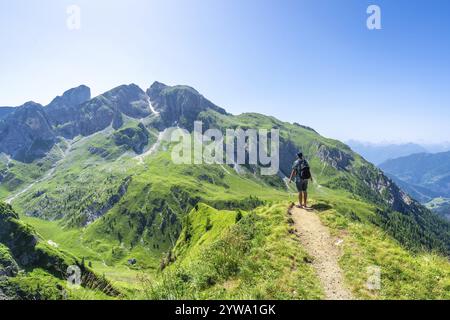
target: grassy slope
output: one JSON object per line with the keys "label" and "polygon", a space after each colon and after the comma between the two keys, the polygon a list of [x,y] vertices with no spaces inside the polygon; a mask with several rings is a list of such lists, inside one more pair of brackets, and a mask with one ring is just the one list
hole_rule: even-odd
{"label": "grassy slope", "polygon": [[305,262],[307,256],[298,243],[289,226],[286,207],[281,204],[267,205],[249,212],[243,212],[240,220],[235,219],[239,213],[232,211],[219,211],[201,203],[197,209],[193,209],[187,217],[187,222],[174,250],[166,259],[165,263],[169,264],[159,276],[156,281],[148,280],[144,283],[143,297],[153,299],[260,299],[317,299],[322,297],[320,286],[311,266]]}
{"label": "grassy slope", "polygon": [[[63,187],[85,190],[87,195],[93,194],[88,190],[100,188],[98,183],[108,169],[108,174],[120,172],[121,176],[132,176],[132,180],[125,195],[118,204],[103,217],[85,228],[71,227],[64,220],[48,221],[22,215],[23,219],[34,226],[48,240],[55,242],[61,247],[79,257],[84,257],[87,263],[90,262],[95,270],[105,275],[117,285],[127,289],[136,287],[139,275],[144,271],[153,275],[159,266],[162,255],[170,250],[176,241],[181,228],[181,216],[171,226],[169,222],[172,213],[181,214],[189,212],[186,208],[193,206],[186,201],[201,199],[218,207],[232,204],[246,207],[249,194],[264,199],[281,199],[285,194],[263,186],[251,176],[239,176],[232,168],[223,166],[211,166],[206,175],[202,167],[195,167],[184,165],[173,165],[168,152],[161,152],[152,157],[147,158],[143,166],[128,156],[103,164],[98,160],[95,169],[85,163],[94,162],[92,156],[85,159],[80,154],[79,150],[85,150],[94,143],[95,139],[88,139],[81,145],[77,145],[58,170],[53,179],[35,185],[29,193],[44,189],[50,191],[49,196],[58,195],[58,189]],[[28,194],[14,203],[20,209],[24,203],[31,208],[34,200]],[[130,267],[126,261],[131,258],[137,258],[138,264]],[[74,177],[67,186],[62,183],[67,176]],[[167,204],[167,210],[160,215],[161,203]],[[63,197],[69,196],[70,192],[59,193]],[[169,176],[160,176],[164,171],[170,172]],[[161,229],[162,224],[167,224],[165,230]],[[75,200],[72,205],[76,208]]]}
{"label": "grassy slope", "polygon": [[0,154],[0,176],[3,176],[0,185],[0,200],[6,199],[10,194],[17,191],[40,178],[42,178],[49,169],[61,158],[62,151],[67,145],[63,142],[58,143],[45,158],[37,160],[31,163],[24,163],[10,159],[3,154]]}
{"label": "grassy slope", "polygon": [[[95,273],[79,259],[70,253],[50,245],[45,240],[34,228],[20,219],[10,206],[0,203],[0,290],[10,298],[31,300],[42,299],[83,299],[88,298],[105,299],[120,294],[109,283]],[[82,278],[82,287],[76,288],[68,285],[66,277],[67,267],[77,265],[84,272]],[[4,268],[13,265],[15,272],[3,274]]]}
{"label": "grassy slope", "polygon": [[[13,204],[22,209],[34,206],[37,200],[29,196],[40,190],[48,190],[49,194],[73,211],[62,221],[51,222],[27,218],[45,238],[56,242],[64,249],[91,262],[95,270],[104,274],[116,284],[130,291],[129,297],[270,298],[317,298],[322,296],[315,278],[308,265],[303,262],[304,253],[289,231],[289,226],[284,215],[286,203],[265,206],[252,211],[254,204],[247,197],[253,196],[266,201],[276,202],[287,198],[287,192],[273,187],[261,177],[250,173],[239,176],[231,167],[215,165],[206,167],[175,165],[170,161],[170,152],[163,152],[170,146],[163,144],[158,153],[149,157],[141,164],[127,155],[120,157],[121,151],[100,135],[85,140],[74,149],[56,172],[54,178],[35,185],[29,193]],[[449,261],[431,254],[412,254],[375,224],[378,207],[363,200],[367,190],[362,188],[360,179],[351,173],[337,170],[313,156],[310,160],[317,183],[312,187],[311,194],[319,206],[322,220],[338,235],[345,235],[345,253],[341,262],[349,284],[359,298],[438,298],[447,297]],[[205,112],[202,116],[205,121],[221,127],[250,127],[265,128],[280,127],[282,139],[291,140],[295,150],[302,149],[305,154],[314,155],[320,146],[351,152],[340,142],[319,137],[315,132],[268,117],[252,114],[237,116],[226,116],[213,112]],[[126,193],[104,216],[85,228],[68,228],[67,221],[78,221],[67,217],[77,217],[78,199],[70,199],[71,190],[58,190],[62,187],[85,194],[88,203],[105,201],[104,194],[116,190],[121,179],[128,176],[132,177]],[[382,267],[383,286],[381,292],[369,292],[365,285],[367,277],[364,267],[373,264]],[[98,155],[87,155],[86,150],[93,145],[107,150],[113,156],[106,159]],[[226,265],[224,270],[215,268],[224,255],[240,257]],[[194,233],[188,244],[183,242],[187,223],[191,219]],[[232,217],[238,207],[244,210],[244,222],[235,224]],[[354,155],[353,165],[356,171],[367,166],[359,156]],[[177,257],[162,273],[158,270],[163,256],[163,265]],[[138,262],[134,267],[127,264],[128,258],[136,258]],[[195,213],[194,207],[196,202],[203,202],[202,209]],[[206,216],[210,217],[211,229],[206,231]],[[350,190],[363,190],[358,194],[345,191]],[[142,293],[135,293],[140,286],[145,289]],[[210,206],[232,210],[214,210]],[[411,272],[420,267],[421,274]],[[252,237],[246,238],[248,232],[252,232]],[[219,250],[211,251],[218,246],[222,246]],[[369,174],[375,174],[370,166]]]}

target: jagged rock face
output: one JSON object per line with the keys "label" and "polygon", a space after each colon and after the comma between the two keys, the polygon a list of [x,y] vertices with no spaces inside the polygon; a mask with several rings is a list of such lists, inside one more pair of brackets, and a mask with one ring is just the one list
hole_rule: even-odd
{"label": "jagged rock face", "polygon": [[348,170],[351,166],[352,161],[354,160],[353,156],[349,153],[345,153],[341,150],[336,148],[329,147],[321,144],[318,148],[317,155],[320,160],[330,165],[334,168],[338,170]]}
{"label": "jagged rock face", "polygon": [[43,157],[52,147],[56,141],[56,137],[53,131],[52,127],[47,118],[42,106],[33,102],[30,102],[20,107],[0,122],[0,151],[10,155],[13,159],[25,162],[30,162],[37,158]]}
{"label": "jagged rock face", "polygon": [[58,133],[67,138],[72,138],[79,135],[87,136],[102,130],[112,125],[114,129],[119,129],[123,123],[122,114],[134,118],[143,118],[149,116],[151,112],[149,100],[145,92],[133,84],[120,86],[107,92],[84,103],[73,109],[74,113],[72,119],[56,129]]}
{"label": "jagged rock face", "polygon": [[280,162],[280,170],[283,175],[289,177],[292,170],[292,168],[293,162],[297,159],[296,155],[299,151],[297,146],[291,141],[282,137],[280,137],[280,158],[279,156]]}
{"label": "jagged rock face", "polygon": [[61,96],[56,97],[45,109],[45,111],[49,119],[53,126],[58,126],[74,120],[76,119],[77,112],[77,108],[83,103],[91,99],[91,90],[86,86],[82,85],[78,87],[71,89],[67,91]]}
{"label": "jagged rock face", "polygon": [[106,203],[99,207],[98,204],[93,205],[88,207],[84,210],[82,214],[85,221],[83,224],[84,226],[88,225],[94,221],[108,212],[114,205],[120,201],[120,200],[125,194],[132,179],[131,177],[128,177],[123,180],[116,193],[110,196]]}
{"label": "jagged rock face", "polygon": [[29,231],[27,227],[21,225],[18,221],[18,216],[9,205],[0,204],[0,243],[8,248],[17,263],[25,267],[37,260],[38,258],[37,254],[33,250],[38,241],[37,236]]}
{"label": "jagged rock face", "polygon": [[222,114],[226,114],[225,110],[215,105],[204,97],[194,89],[186,86],[178,86],[170,87],[158,82],[156,82],[146,91],[154,108],[160,115],[163,122],[166,127],[175,126],[179,126],[192,131],[194,125],[194,121],[197,120],[200,113],[209,109],[213,110]]}
{"label": "jagged rock face", "polygon": [[[31,162],[46,155],[60,136],[71,139],[79,135],[88,136],[112,126],[115,130],[119,130],[123,125],[125,116],[137,119],[148,117],[153,112],[150,103],[153,104],[160,117],[159,123],[162,129],[170,126],[177,125],[192,130],[194,122],[202,111],[212,110],[226,115],[225,110],[215,105],[205,98],[192,88],[184,86],[169,87],[163,84],[156,82],[145,92],[136,85],[122,85],[90,100],[90,89],[83,85],[66,91],[62,96],[56,97],[46,108],[34,103],[29,103],[15,110],[0,122],[0,151],[10,155],[13,159],[25,162]],[[136,152],[140,152],[148,137],[142,134],[138,134],[131,137],[132,147]]]}
{"label": "jagged rock face", "polygon": [[84,104],[80,107],[80,111],[75,122],[71,123],[70,132],[71,136],[73,137],[80,134],[84,136],[87,136],[104,129],[111,125],[114,118],[115,112],[112,108],[109,107],[109,101],[102,96],[100,96],[95,98]]}
{"label": "jagged rock face", "polygon": [[[360,167],[353,166],[354,156],[351,152],[323,145],[318,145],[317,156],[320,160],[338,170],[352,173],[359,180],[357,181],[366,186],[361,189],[349,190],[358,194],[357,190],[363,195],[370,196],[369,193],[374,196],[373,200],[386,204],[393,210],[403,213],[412,212],[417,212],[420,210],[418,202],[416,202],[404,192],[389,178],[380,170],[374,166],[368,163],[364,166]],[[362,189],[367,189],[366,192]]]}
{"label": "jagged rock face", "polygon": [[18,274],[19,268],[16,262],[13,258],[8,248],[2,244],[0,242],[0,277],[4,276],[8,277],[12,277]]}
{"label": "jagged rock face", "polygon": [[374,190],[390,205],[393,210],[404,213],[411,209],[415,204],[413,200],[387,177],[380,171],[377,170],[378,174],[376,179],[368,180],[370,179],[365,180],[368,185]]}
{"label": "jagged rock face", "polygon": [[116,88],[102,95],[110,102],[109,106],[113,109],[118,111],[130,117],[135,118],[143,118],[149,116],[151,112],[149,101],[148,97],[145,92],[136,85],[133,84],[129,85],[124,85]]}

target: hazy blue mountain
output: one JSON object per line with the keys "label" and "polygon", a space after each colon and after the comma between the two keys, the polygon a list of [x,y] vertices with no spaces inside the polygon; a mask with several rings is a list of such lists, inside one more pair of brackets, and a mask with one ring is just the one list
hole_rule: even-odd
{"label": "hazy blue mountain", "polygon": [[404,181],[392,174],[385,172],[385,174],[393,180],[400,188],[406,192],[415,199],[422,203],[427,203],[440,196],[440,193],[429,189],[429,188]]}
{"label": "hazy blue mountain", "polygon": [[438,153],[450,151],[450,142],[443,142],[441,143],[433,144],[429,144],[423,145],[427,150],[430,153]]}
{"label": "hazy blue mountain", "polygon": [[13,107],[0,107],[0,120],[4,118],[9,114],[13,112],[15,108]]}
{"label": "hazy blue mountain", "polygon": [[390,174],[407,183],[428,189],[445,197],[450,197],[450,152],[433,154],[421,153],[386,161],[380,165],[381,169]]}
{"label": "hazy blue mountain", "polygon": [[426,207],[450,220],[450,199],[448,198],[437,197],[426,204]]}
{"label": "hazy blue mountain", "polygon": [[440,201],[443,199],[450,198],[450,152],[433,154],[425,153],[416,154],[387,161],[378,166],[394,180],[407,192],[415,199],[423,203],[430,203],[429,207],[437,212],[448,216],[450,212],[443,212],[449,209],[447,201]]}
{"label": "hazy blue mountain", "polygon": [[387,160],[401,157],[411,155],[411,154],[427,152],[427,150],[422,146],[418,144],[413,143],[401,144],[378,144],[362,142],[354,140],[347,141],[347,143],[353,150],[363,156],[367,160],[377,165],[381,164]]}

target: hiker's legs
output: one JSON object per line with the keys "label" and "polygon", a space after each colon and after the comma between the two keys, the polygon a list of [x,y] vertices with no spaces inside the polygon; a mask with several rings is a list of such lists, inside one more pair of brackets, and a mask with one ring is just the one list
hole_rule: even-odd
{"label": "hiker's legs", "polygon": [[298,195],[299,202],[299,206],[302,206],[302,192],[299,192]]}
{"label": "hiker's legs", "polygon": [[306,207],[307,205],[307,198],[308,196],[306,191],[304,191],[303,194],[303,199],[304,203],[303,201],[303,206]]}

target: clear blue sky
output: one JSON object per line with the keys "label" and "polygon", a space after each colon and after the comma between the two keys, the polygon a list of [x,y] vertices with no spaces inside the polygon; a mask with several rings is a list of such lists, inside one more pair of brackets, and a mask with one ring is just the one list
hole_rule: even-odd
{"label": "clear blue sky", "polygon": [[[68,88],[82,84],[89,85],[95,95],[123,83],[136,83],[145,89],[155,80],[171,84],[187,84],[193,86],[215,103],[236,114],[251,111],[272,115],[281,119],[311,126],[324,135],[343,140],[435,142],[450,141],[450,0],[388,0],[313,0],[309,1],[219,0],[160,1],[138,0],[57,0],[0,0],[0,105],[19,105],[29,100],[45,104]],[[382,31],[369,31],[366,27],[366,9],[370,3],[380,5],[382,12]],[[66,7],[76,3],[81,9],[81,30],[71,32],[66,26]]]}

